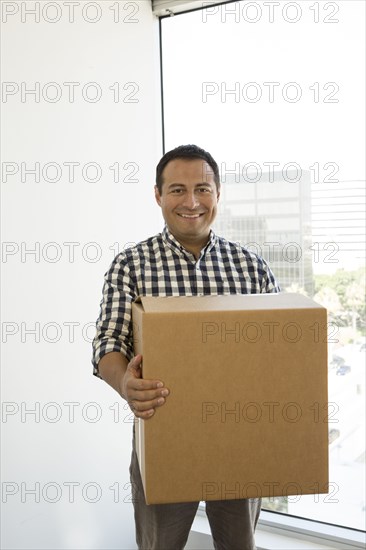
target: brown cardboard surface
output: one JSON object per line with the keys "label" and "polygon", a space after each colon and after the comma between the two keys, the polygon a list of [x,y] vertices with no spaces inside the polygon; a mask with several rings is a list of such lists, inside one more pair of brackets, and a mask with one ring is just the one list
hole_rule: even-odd
{"label": "brown cardboard surface", "polygon": [[135,353],[143,353],[143,378],[162,379],[171,392],[165,405],[157,410],[153,418],[135,423],[137,449],[147,504],[317,493],[328,492],[327,357],[326,309],[300,294],[278,294],[182,297],[143,297],[133,305],[133,318]]}

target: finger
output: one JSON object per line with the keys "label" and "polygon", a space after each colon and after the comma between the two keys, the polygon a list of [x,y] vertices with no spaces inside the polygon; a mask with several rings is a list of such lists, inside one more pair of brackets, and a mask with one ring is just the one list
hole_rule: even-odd
{"label": "finger", "polygon": [[137,354],[128,364],[127,369],[134,373],[140,377],[141,377],[141,370],[142,356],[141,354]]}
{"label": "finger", "polygon": [[136,417],[144,420],[148,420],[149,418],[153,417],[155,413],[155,409],[148,409],[150,410],[139,412],[134,410],[133,412],[135,416]]}
{"label": "finger", "polygon": [[[130,362],[127,367],[127,369],[135,380],[138,380],[137,385],[130,386],[141,390],[156,388],[162,388],[165,386],[161,380],[143,380],[141,376],[141,371],[142,355],[138,353]],[[130,380],[127,384],[130,385]]]}
{"label": "finger", "polygon": [[160,389],[146,390],[142,390],[136,389],[132,387],[127,387],[127,399],[133,401],[146,402],[159,399],[160,398],[166,398],[170,393],[167,388]]}
{"label": "finger", "polygon": [[131,409],[135,414],[138,413],[145,413],[151,410],[153,410],[165,404],[166,399],[162,397],[158,398],[153,400],[147,401],[140,401],[132,400],[128,402]]}
{"label": "finger", "polygon": [[156,393],[166,390],[162,381],[158,380],[149,380],[138,378],[132,376],[126,380],[126,386],[129,390],[138,391],[144,391],[155,390]]}

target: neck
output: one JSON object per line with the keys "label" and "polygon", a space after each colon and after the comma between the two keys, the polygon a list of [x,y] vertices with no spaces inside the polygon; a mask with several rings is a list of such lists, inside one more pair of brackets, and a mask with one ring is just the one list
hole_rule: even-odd
{"label": "neck", "polygon": [[180,243],[186,250],[194,255],[197,260],[199,256],[201,251],[204,248],[208,242],[208,238],[203,241],[199,243],[178,239]]}
{"label": "neck", "polygon": [[201,251],[207,244],[209,240],[210,236],[210,230],[207,235],[201,239],[197,240],[199,239],[192,237],[190,240],[190,237],[185,235],[182,236],[174,234],[168,226],[169,230],[176,240],[189,252],[194,255],[197,260]]}

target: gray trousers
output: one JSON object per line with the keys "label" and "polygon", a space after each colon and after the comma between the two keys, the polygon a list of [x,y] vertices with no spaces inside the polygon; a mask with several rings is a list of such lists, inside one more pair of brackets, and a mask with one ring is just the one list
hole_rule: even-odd
{"label": "gray trousers", "polygon": [[[130,473],[136,530],[136,540],[139,550],[182,550],[186,544],[193,521],[195,517],[199,502],[146,505],[137,456],[133,438],[133,446],[130,469]],[[261,499],[246,499],[211,501],[206,501],[206,512],[212,533],[214,548],[218,550],[256,550],[254,538],[254,532],[260,513]]]}

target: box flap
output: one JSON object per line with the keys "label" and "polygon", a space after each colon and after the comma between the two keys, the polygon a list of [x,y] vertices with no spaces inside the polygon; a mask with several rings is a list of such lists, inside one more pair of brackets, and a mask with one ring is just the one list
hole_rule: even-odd
{"label": "box flap", "polygon": [[165,297],[139,296],[136,301],[141,302],[143,308],[146,313],[160,313],[183,312],[208,311],[262,310],[271,309],[281,309],[296,308],[300,309],[319,308],[324,309],[323,307],[307,297],[296,293],[266,293],[262,294],[239,294],[223,295],[191,296],[171,296]]}

